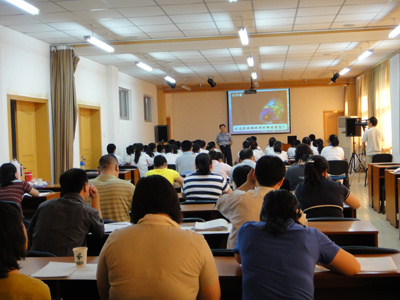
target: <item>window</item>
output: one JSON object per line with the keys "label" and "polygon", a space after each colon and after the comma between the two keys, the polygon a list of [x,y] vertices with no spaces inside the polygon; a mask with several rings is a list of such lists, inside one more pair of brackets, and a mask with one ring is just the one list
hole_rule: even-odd
{"label": "window", "polygon": [[120,88],[119,91],[119,99],[120,115],[120,119],[123,120],[130,120],[130,91],[122,88]]}
{"label": "window", "polygon": [[146,122],[153,122],[153,100],[151,96],[144,95],[144,118]]}

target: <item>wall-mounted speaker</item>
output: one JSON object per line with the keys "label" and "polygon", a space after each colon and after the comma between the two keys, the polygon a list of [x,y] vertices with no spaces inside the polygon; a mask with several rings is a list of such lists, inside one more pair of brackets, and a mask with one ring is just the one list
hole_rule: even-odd
{"label": "wall-mounted speaker", "polygon": [[167,142],[169,141],[168,130],[168,125],[158,125],[156,126],[155,127],[155,142],[158,143],[162,143]]}

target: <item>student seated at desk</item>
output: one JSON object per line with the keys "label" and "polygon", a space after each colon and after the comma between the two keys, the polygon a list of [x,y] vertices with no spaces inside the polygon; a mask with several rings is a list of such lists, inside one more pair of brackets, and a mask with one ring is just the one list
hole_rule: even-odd
{"label": "student seated at desk", "polygon": [[296,197],[286,190],[276,190],[268,193],[264,198],[260,216],[260,222],[247,222],[240,228],[234,250],[237,261],[242,264],[243,282],[243,299],[269,299],[273,300],[288,299],[314,299],[314,286],[313,281],[315,265],[320,263],[333,271],[350,276],[356,274],[360,271],[360,265],[354,256],[343,250],[322,233],[314,228],[308,228],[302,225],[306,221]]}
{"label": "student seated at desk", "polygon": [[22,199],[25,193],[28,193],[33,196],[39,196],[39,191],[32,187],[27,181],[17,180],[17,170],[15,166],[11,163],[6,163],[0,166],[0,201],[12,201],[18,204],[20,208],[21,214],[24,219],[24,224],[26,227],[29,225],[29,221],[24,218],[21,205]]}
{"label": "student seated at desk", "polygon": [[149,171],[146,173],[146,177],[153,175],[159,175],[164,177],[174,186],[174,182],[178,182],[182,187],[184,179],[180,176],[178,172],[172,169],[168,169],[168,165],[167,160],[164,156],[160,155],[154,157],[154,169]]}
{"label": "student seated at desk", "polygon": [[335,182],[328,178],[328,162],[324,157],[317,155],[309,157],[305,167],[304,173],[305,177],[304,181],[298,185],[295,191],[295,195],[299,201],[302,210],[306,213],[308,218],[321,217],[343,217],[343,205],[344,203],[348,204],[351,208],[355,209],[359,208],[361,204],[358,198],[353,195],[347,187],[338,182]]}
{"label": "student seated at desk", "polygon": [[15,299],[50,300],[51,298],[49,287],[40,280],[18,273],[20,268],[18,262],[25,258],[27,247],[27,240],[25,226],[23,225],[21,215],[17,207],[10,203],[0,202],[0,262],[0,299]]}
{"label": "student seated at desk", "polygon": [[[28,228],[28,236],[32,251],[42,251],[51,253],[57,256],[73,256],[73,248],[78,247],[85,246],[87,234],[91,232],[95,238],[102,238],[104,234],[104,224],[101,215],[98,192],[95,186],[89,186],[87,174],[84,170],[75,168],[67,171],[60,175],[61,194],[61,198],[49,200],[42,203],[36,211]],[[85,204],[90,195],[92,208]]]}
{"label": "student seated at desk", "polygon": [[203,236],[190,231],[182,230],[179,225],[182,219],[178,197],[174,188],[163,176],[148,176],[138,181],[132,201],[131,221],[134,225],[115,231],[110,235],[100,253],[97,272],[97,283],[99,294],[101,299],[208,299],[220,299],[220,290],[219,279],[214,259],[208,245]]}
{"label": "student seated at desk", "polygon": [[144,147],[142,143],[137,143],[133,145],[135,148],[134,153],[131,158],[130,165],[133,166],[137,167],[139,169],[140,177],[145,177],[145,176],[148,171],[148,167],[153,165],[153,159],[148,155],[144,152]]}
{"label": "student seated at desk", "polygon": [[182,192],[186,197],[186,201],[207,200],[217,200],[222,194],[226,194],[231,193],[231,189],[226,179],[225,179],[220,175],[212,173],[212,164],[211,159],[209,155],[205,153],[201,153],[196,156],[195,160],[196,172],[186,177],[183,184],[182,188]]}
{"label": "student seated at desk", "polygon": [[333,134],[329,136],[329,141],[328,139],[329,146],[326,147],[322,149],[321,156],[323,156],[327,161],[334,160],[343,160],[345,159],[344,152],[343,148],[339,147],[339,141],[337,136]]}

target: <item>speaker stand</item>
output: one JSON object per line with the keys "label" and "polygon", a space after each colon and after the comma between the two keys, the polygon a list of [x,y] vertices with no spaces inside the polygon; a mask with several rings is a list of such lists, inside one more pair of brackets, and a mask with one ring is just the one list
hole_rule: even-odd
{"label": "speaker stand", "polygon": [[[349,164],[349,174],[353,173],[352,172],[352,171],[356,172],[361,170],[362,168],[366,174],[366,170],[359,156],[356,152],[355,148],[355,144],[354,135],[353,138],[353,150],[351,158]],[[357,164],[358,162],[358,166]]]}

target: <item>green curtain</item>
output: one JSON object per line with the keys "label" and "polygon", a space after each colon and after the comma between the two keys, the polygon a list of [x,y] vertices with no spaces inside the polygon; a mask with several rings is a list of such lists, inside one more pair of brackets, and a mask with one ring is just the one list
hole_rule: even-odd
{"label": "green curtain", "polygon": [[73,146],[78,110],[75,87],[74,73],[76,69],[79,59],[75,54],[71,46],[51,46],[51,99],[52,107],[53,139],[54,163],[54,174],[55,182],[58,183],[60,174],[73,167]]}

